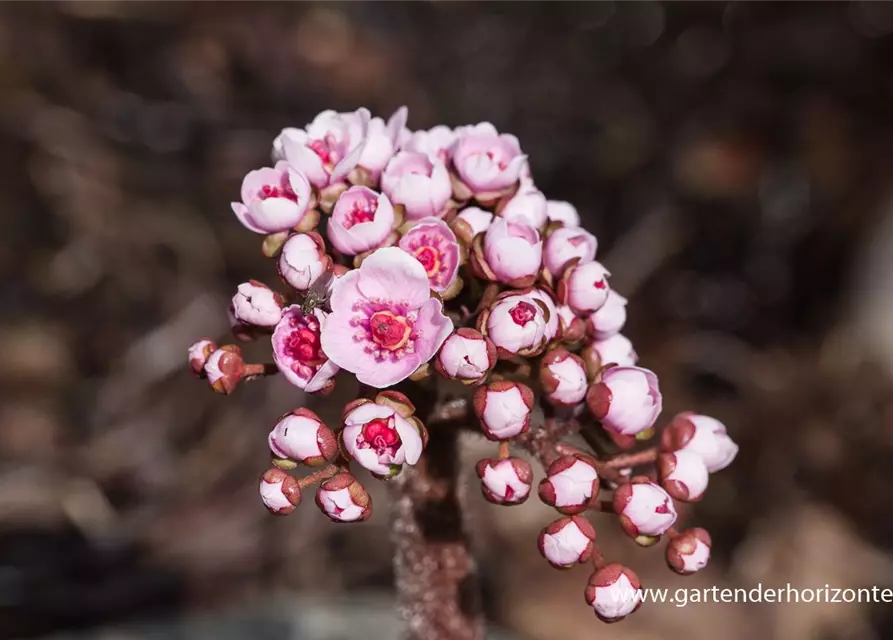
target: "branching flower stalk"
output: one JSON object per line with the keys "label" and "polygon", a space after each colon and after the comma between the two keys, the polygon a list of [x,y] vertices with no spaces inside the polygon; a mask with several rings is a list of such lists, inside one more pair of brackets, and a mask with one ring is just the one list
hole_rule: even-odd
{"label": "branching flower stalk", "polygon": [[[405,107],[385,122],[362,108],[352,113],[323,112],[304,128],[285,128],[273,143],[273,166],[250,171],[232,211],[247,229],[261,235],[263,254],[276,262],[284,291],[253,280],[239,286],[228,311],[237,340],[270,340],[272,363],[245,363],[239,345],[200,340],[189,348],[190,369],[219,393],[231,394],[242,381],[278,373],[307,394],[324,395],[353,375],[359,391],[334,431],[306,407],[282,415],[268,435],[273,464],[262,475],[259,488],[263,504],[275,515],[291,514],[314,485],[316,506],[335,523],[361,522],[372,516],[371,496],[351,471],[360,466],[389,485],[393,499],[393,532],[398,595],[412,640],[480,640],[484,635],[475,561],[470,553],[458,487],[458,433],[471,429],[493,442],[493,456],[475,464],[485,499],[499,506],[521,505],[533,494],[533,468],[514,452],[526,449],[547,473],[534,493],[561,516],[543,529],[537,542],[542,556],[557,569],[592,563],[592,573],[583,593],[598,618],[612,623],[638,609],[641,584],[632,569],[604,560],[589,513],[616,518],[626,535],[647,547],[667,538],[666,563],[679,574],[695,573],[708,563],[711,541],[704,529],[676,530],[679,504],[701,500],[711,474],[729,466],[739,450],[718,420],[689,412],[675,416],[663,430],[657,446],[636,450],[654,435],[663,404],[657,375],[639,365],[631,341],[622,335],[628,301],[609,287],[609,272],[595,259],[598,245],[569,203],[548,200],[535,185],[518,140],[488,124],[410,132]],[[563,441],[577,433],[593,448],[584,451]],[[291,474],[301,464],[316,470],[302,477]]]}

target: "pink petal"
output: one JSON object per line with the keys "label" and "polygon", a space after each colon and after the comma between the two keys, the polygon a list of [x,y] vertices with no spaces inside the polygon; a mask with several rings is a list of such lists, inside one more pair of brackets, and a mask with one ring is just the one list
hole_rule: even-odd
{"label": "pink petal", "polygon": [[430,292],[427,274],[421,263],[398,247],[386,247],[377,250],[363,261],[360,269],[358,287],[367,298],[378,298],[391,301],[406,301],[410,308],[417,308],[430,298]]}
{"label": "pink petal", "polygon": [[419,364],[429,361],[433,357],[453,331],[453,323],[442,311],[442,303],[434,298],[430,298],[420,307],[416,328],[422,332],[421,336],[415,343],[415,353],[419,358]]}

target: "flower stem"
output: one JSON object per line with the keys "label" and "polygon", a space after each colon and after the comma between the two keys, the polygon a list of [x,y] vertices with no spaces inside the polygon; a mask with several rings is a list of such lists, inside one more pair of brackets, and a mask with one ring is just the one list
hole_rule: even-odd
{"label": "flower stem", "polygon": [[339,471],[339,467],[335,465],[330,465],[320,470],[298,479],[298,484],[301,489],[303,489],[316,483],[332,477]]}
{"label": "flower stem", "polygon": [[244,368],[243,379],[253,379],[262,376],[273,375],[279,372],[278,368],[274,363],[252,364],[245,363]]}
{"label": "flower stem", "polygon": [[658,450],[655,446],[651,448],[637,452],[617,455],[603,463],[608,468],[612,468],[617,469],[633,467],[653,462],[657,460],[658,454]]}
{"label": "flower stem", "polygon": [[501,441],[499,444],[499,451],[498,455],[499,459],[503,460],[508,458],[510,454],[509,443],[508,441]]}

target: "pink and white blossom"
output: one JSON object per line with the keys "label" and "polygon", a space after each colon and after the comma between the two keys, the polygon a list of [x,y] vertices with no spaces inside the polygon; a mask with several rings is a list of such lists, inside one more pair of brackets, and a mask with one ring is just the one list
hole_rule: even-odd
{"label": "pink and white blossom", "polygon": [[209,339],[202,339],[192,344],[188,350],[188,358],[190,369],[195,377],[201,378],[205,376],[204,368],[210,355],[219,348],[216,343]]}
{"label": "pink and white blossom", "polygon": [[266,167],[249,172],[243,180],[241,188],[241,202],[231,202],[232,209],[240,222],[248,229],[256,233],[268,234],[290,229],[299,225],[307,214],[311,198],[311,186],[306,176],[298,171],[289,167],[287,162],[277,162],[274,168]]}
{"label": "pink and white blossom", "polygon": [[371,498],[365,488],[349,473],[342,472],[322,482],[317,490],[315,498],[316,504],[325,515],[335,522],[354,522],[368,519],[371,514],[372,508]]}
{"label": "pink and white blossom", "polygon": [[582,512],[593,505],[598,498],[599,488],[599,476],[592,461],[581,455],[565,455],[554,461],[546,471],[546,477],[541,481],[538,489],[541,500],[546,504],[555,508],[560,512],[566,515],[574,515]]}
{"label": "pink and white blossom", "polygon": [[212,389],[218,393],[231,394],[245,374],[245,364],[238,346],[234,345],[224,345],[210,354],[204,366],[204,373]]}
{"label": "pink and white blossom", "polygon": [[495,504],[506,505],[517,505],[526,501],[531,491],[533,473],[530,464],[520,458],[510,457],[503,459],[486,459],[479,461],[476,467],[477,474],[481,479],[481,487],[484,497],[489,501]]}
{"label": "pink and white blossom", "polygon": [[555,223],[560,223],[567,228],[574,228],[580,226],[580,217],[575,207],[568,202],[564,201],[549,200],[547,203],[547,215],[550,222]]}
{"label": "pink and white blossom", "polygon": [[619,333],[623,328],[627,319],[627,299],[611,289],[604,305],[590,315],[587,321],[587,331],[595,340],[603,341]]}
{"label": "pink and white blossom", "polygon": [[509,134],[500,134],[492,124],[486,122],[476,125],[464,127],[457,130],[458,138],[452,150],[452,161],[459,178],[470,191],[480,199],[494,199],[513,187],[519,180],[521,172],[527,161],[526,156],[522,154],[517,138]]}
{"label": "pink and white blossom", "polygon": [[404,106],[396,110],[386,123],[381,117],[375,117],[370,120],[367,128],[364,146],[357,164],[368,172],[371,178],[376,181],[397,151],[399,146],[399,137],[405,126],[408,114],[408,109]]}
{"label": "pink and white blossom", "polygon": [[338,452],[337,441],[333,433],[316,414],[308,409],[302,407],[282,415],[268,436],[268,444],[273,454],[280,458],[294,461],[313,466],[324,464],[333,460]]}
{"label": "pink and white blossom", "polygon": [[520,187],[516,193],[498,210],[498,215],[508,222],[522,222],[537,229],[542,229],[548,221],[546,199],[542,192],[534,186],[530,180],[522,180]]}
{"label": "pink and white blossom", "polygon": [[498,297],[491,307],[480,314],[478,321],[478,329],[493,341],[501,357],[511,357],[515,355],[528,356],[539,355],[547,344],[547,333],[551,318],[545,303],[528,294],[511,294]]}
{"label": "pink and white blossom", "polygon": [[460,247],[455,235],[446,223],[436,218],[426,218],[421,220],[404,234],[397,245],[417,260],[425,269],[431,289],[442,294],[452,290],[457,283],[457,277],[460,259]]}
{"label": "pink and white blossom", "polygon": [[296,506],[300,504],[302,495],[298,482],[293,476],[278,468],[270,468],[261,477],[259,485],[259,493],[266,508],[274,515],[287,515],[294,511]]}
{"label": "pink and white blossom", "polygon": [[711,552],[712,541],[709,534],[704,528],[692,528],[679,533],[668,542],[666,549],[666,558],[668,566],[675,571],[683,575],[688,575],[701,570],[708,564]]}
{"label": "pink and white blossom", "polygon": [[467,207],[460,212],[452,223],[452,227],[458,237],[465,243],[471,245],[475,236],[486,231],[490,226],[494,218],[494,214],[477,207]]}
{"label": "pink and white blossom", "polygon": [[621,435],[633,436],[653,426],[662,409],[662,396],[659,389],[658,378],[652,371],[639,367],[630,367],[614,366],[604,370],[601,381],[592,385],[587,393],[586,401],[595,417],[600,420],[604,428]]}
{"label": "pink and white blossom", "polygon": [[478,275],[487,279],[504,283],[517,288],[527,287],[533,284],[542,264],[542,241],[538,230],[520,220],[510,222],[500,218],[495,218],[481,240],[476,240],[473,247],[472,262]]}
{"label": "pink and white blossom", "polygon": [[586,602],[593,608],[595,614],[604,622],[615,622],[621,620],[635,611],[640,607],[643,600],[643,594],[639,578],[632,570],[617,563],[612,563],[601,568],[590,577],[585,593]]}
{"label": "pink and white blossom", "polygon": [[534,399],[533,391],[527,386],[517,382],[503,380],[492,382],[479,388],[474,395],[473,404],[474,410],[480,421],[483,433],[489,440],[503,440],[512,438],[528,430]]}
{"label": "pink and white blossom", "polygon": [[326,320],[322,334],[322,348],[331,360],[342,368],[355,374],[360,382],[378,388],[389,387],[407,378],[421,365],[430,361],[453,330],[452,321],[442,313],[442,301],[431,297],[428,275],[420,262],[398,247],[386,247],[378,250],[365,259],[359,269],[349,271],[335,282],[330,301],[332,312]]}
{"label": "pink and white blossom", "polygon": [[463,327],[447,338],[439,352],[435,364],[438,372],[445,377],[467,383],[473,383],[483,380],[495,365],[497,360],[496,346],[490,340],[474,329]]}
{"label": "pink and white blossom", "polygon": [[417,220],[428,217],[442,217],[447,211],[447,205],[452,194],[452,187],[446,166],[439,160],[432,161],[427,155],[402,150],[391,159],[381,176],[382,191],[387,194],[393,204],[404,206],[407,220]]}
{"label": "pink and white blossom", "polygon": [[358,400],[347,406],[343,419],[344,427],[340,434],[345,451],[362,466],[379,477],[390,477],[400,472],[403,464],[414,465],[419,459],[424,448],[425,435],[420,423],[410,415],[404,415],[393,406],[365,400]]}
{"label": "pink and white blossom", "polygon": [[624,367],[635,366],[638,361],[638,357],[632,343],[628,338],[618,333],[603,339],[593,341],[588,347],[592,352],[595,360],[597,357],[599,367],[605,366],[612,363]]}
{"label": "pink and white blossom", "polygon": [[580,404],[584,401],[589,384],[585,364],[581,358],[563,348],[558,348],[548,352],[541,362],[540,369],[540,378],[546,398],[551,404],[567,406],[575,406]]}
{"label": "pink and white blossom", "polygon": [[339,370],[337,365],[328,358],[321,345],[321,334],[327,315],[320,309],[315,309],[309,314],[304,314],[299,305],[293,305],[284,309],[282,319],[272,334],[273,359],[280,371],[289,382],[308,393],[323,393],[329,391],[335,383],[332,379]]}
{"label": "pink and white blossom", "polygon": [[392,204],[385,194],[380,194],[364,186],[352,186],[340,195],[335,204],[327,225],[328,239],[335,249],[345,255],[355,255],[376,249],[384,245],[393,231],[396,219]]}
{"label": "pink and white blossom", "polygon": [[658,456],[657,466],[661,485],[675,499],[686,502],[695,502],[702,498],[709,482],[709,473],[703,459],[696,452],[681,450],[671,453],[663,453]]}
{"label": "pink and white blossom", "polygon": [[586,315],[599,309],[606,303],[610,288],[607,280],[610,274],[600,262],[579,263],[566,266],[562,276],[558,283],[557,290],[558,298],[561,303],[570,306],[573,311],[579,315]]}
{"label": "pink and white blossom", "polygon": [[689,412],[684,412],[676,416],[662,434],[661,447],[663,451],[685,451],[697,453],[704,461],[707,469],[711,474],[721,470],[730,465],[737,455],[739,447],[728,435],[724,424],[714,418]]}
{"label": "pink and white blossom", "polygon": [[552,566],[562,569],[570,568],[577,564],[587,562],[592,556],[596,534],[595,530],[587,520],[579,515],[561,518],[553,522],[542,530],[538,538],[538,547],[542,555]]}
{"label": "pink and white blossom", "polygon": [[594,235],[583,229],[577,228],[560,227],[554,230],[546,239],[544,246],[543,259],[545,267],[556,278],[560,278],[564,270],[572,261],[577,260],[580,265],[593,261],[597,250],[597,241]]}
{"label": "pink and white blossom", "polygon": [[242,324],[264,327],[274,327],[281,320],[283,303],[281,295],[275,292],[265,285],[257,281],[252,280],[245,283],[240,284],[235,295],[232,300],[232,306],[234,317]]}
{"label": "pink and white blossom", "polygon": [[437,160],[445,165],[449,164],[451,157],[451,150],[457,138],[456,132],[444,125],[438,125],[428,130],[413,131],[401,146],[407,151],[425,154],[433,161]]}
{"label": "pink and white blossom", "polygon": [[622,485],[614,492],[613,503],[614,511],[618,515],[622,529],[629,536],[635,538],[643,537],[648,538],[660,537],[676,522],[677,513],[671,496],[657,484],[645,477],[635,477],[627,484]]}
{"label": "pink and white blossom", "polygon": [[316,231],[303,234],[296,234],[289,237],[282,247],[278,262],[278,270],[281,278],[287,283],[298,291],[305,292],[309,290],[320,277],[332,268],[332,258],[325,253],[325,246],[321,236]]}

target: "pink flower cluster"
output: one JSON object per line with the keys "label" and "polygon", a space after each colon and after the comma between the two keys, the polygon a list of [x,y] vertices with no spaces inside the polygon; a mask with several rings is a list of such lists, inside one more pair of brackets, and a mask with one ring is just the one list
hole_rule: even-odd
{"label": "pink flower cluster", "polygon": [[[499,448],[495,456],[478,461],[476,469],[484,499],[499,505],[520,505],[533,494],[561,515],[539,534],[539,550],[549,563],[562,569],[592,560],[595,568],[584,594],[599,618],[619,620],[639,605],[614,596],[641,588],[635,573],[622,565],[604,563],[587,511],[612,512],[625,532],[643,547],[669,537],[665,559],[682,575],[702,569],[709,558],[711,540],[704,529],[676,530],[679,503],[700,501],[711,474],[731,464],[738,449],[719,420],[690,413],[678,414],[662,433],[659,446],[642,452],[630,451],[654,435],[663,402],[657,374],[640,366],[631,341],[624,334],[628,300],[610,287],[610,271],[597,260],[598,242],[568,202],[549,200],[535,183],[518,139],[489,124],[408,131],[403,107],[385,121],[362,108],[352,113],[322,112],[303,128],[284,128],[274,141],[271,166],[248,172],[232,211],[248,230],[263,235],[262,249],[276,264],[283,291],[252,280],[239,285],[228,311],[238,340],[270,340],[270,363],[246,364],[239,347],[202,340],[189,347],[190,369],[219,393],[233,393],[240,381],[276,373],[306,394],[324,395],[349,374],[360,384],[360,397],[345,406],[338,430],[331,430],[314,412],[302,407],[281,416],[268,436],[274,465],[262,475],[259,491],[270,512],[288,515],[301,501],[302,490],[317,482],[316,505],[335,522],[363,521],[372,513],[371,497],[350,470],[354,464],[385,480],[422,461],[429,435],[412,401],[415,391],[435,382],[467,402],[476,429]],[[561,436],[594,428],[605,434],[619,454],[581,451],[559,441]],[[546,474],[534,493],[532,465],[510,447],[524,448],[544,463]],[[312,468],[308,476],[291,475],[300,464]]]}

